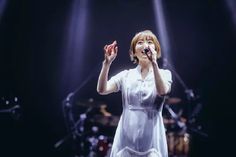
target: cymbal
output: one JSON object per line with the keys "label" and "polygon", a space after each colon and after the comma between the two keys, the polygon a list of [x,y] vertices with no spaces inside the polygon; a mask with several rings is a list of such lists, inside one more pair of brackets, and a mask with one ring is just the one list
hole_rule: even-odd
{"label": "cymbal", "polygon": [[171,98],[167,98],[166,101],[167,104],[177,104],[181,102],[182,100],[180,98],[174,97],[169,97]]}
{"label": "cymbal", "polygon": [[107,106],[108,105],[104,104],[100,106],[100,111],[103,115],[104,116],[108,117],[111,116],[112,116],[112,114],[106,110]]}
{"label": "cymbal", "polygon": [[175,120],[171,118],[170,119],[166,118],[163,118],[163,121],[165,125],[172,124],[176,123],[175,122]]}
{"label": "cymbal", "polygon": [[95,101],[95,100],[91,98],[89,99],[84,101],[80,101],[76,102],[76,106],[77,105],[81,107],[85,107],[100,108],[102,106],[106,106],[106,104],[102,102]]}
{"label": "cymbal", "polygon": [[113,116],[115,115],[107,116],[99,115],[95,115],[93,120],[91,121],[96,122],[104,126],[111,127],[117,126],[120,118],[119,116]]}

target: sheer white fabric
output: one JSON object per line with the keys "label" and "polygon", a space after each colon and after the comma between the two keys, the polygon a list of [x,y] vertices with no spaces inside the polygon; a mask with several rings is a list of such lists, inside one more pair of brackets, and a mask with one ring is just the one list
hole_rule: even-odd
{"label": "sheer white fabric", "polygon": [[[137,66],[135,69],[125,70],[112,77],[107,83],[115,83],[117,87],[118,91],[122,91],[122,99],[123,111],[119,122],[117,128],[113,142],[112,148],[111,152],[110,157],[167,157],[168,155],[166,139],[165,130],[162,117],[162,111],[164,98],[158,97],[155,85],[153,71],[150,71],[145,79],[142,79],[140,66]],[[164,81],[166,85],[170,88],[172,82],[171,73],[169,70],[165,70],[161,69],[161,74]]]}

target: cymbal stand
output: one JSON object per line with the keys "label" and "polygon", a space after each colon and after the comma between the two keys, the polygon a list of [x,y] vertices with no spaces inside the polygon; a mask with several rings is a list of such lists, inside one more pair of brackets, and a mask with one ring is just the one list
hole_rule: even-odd
{"label": "cymbal stand", "polygon": [[0,110],[0,113],[10,113],[14,119],[18,120],[19,119],[21,115],[20,110],[20,106],[18,105],[16,105],[8,109],[4,109]]}
{"label": "cymbal stand", "polygon": [[[68,134],[63,138],[57,142],[54,146],[54,148],[58,148],[59,147],[66,141],[72,137],[73,140],[75,140],[78,135],[80,138],[84,138],[83,137],[85,133],[84,132],[84,123],[87,118],[87,114],[92,110],[92,107],[89,107],[85,113],[80,114],[80,116],[78,120],[71,126],[70,125],[70,130]],[[70,118],[69,122],[70,120],[74,121],[74,119],[71,119],[72,118],[71,115],[67,118]],[[79,130],[77,129],[78,127],[79,129]]]}
{"label": "cymbal stand", "polygon": [[[196,97],[192,89],[189,89],[175,69],[168,61],[167,58],[164,58],[163,61],[163,67],[165,68],[169,67],[169,68],[179,82],[183,88],[186,95],[186,97],[189,102],[189,103],[196,99]],[[190,123],[194,123],[196,117],[200,111],[202,107],[202,106],[199,102],[198,106],[197,104],[191,113],[189,105],[187,106],[188,114],[188,120]],[[188,126],[188,128],[187,129],[192,131],[198,134],[203,136],[204,137],[208,137],[208,135],[207,134],[203,132],[198,129],[193,128]],[[168,105],[165,105],[167,109],[170,113],[173,119],[178,120],[179,118]],[[180,124],[181,125],[182,121]],[[202,126],[197,126],[200,127]]]}
{"label": "cymbal stand", "polygon": [[20,106],[18,105],[16,105],[8,109],[4,109],[0,110],[0,113],[11,113],[16,109],[20,108]]}
{"label": "cymbal stand", "polygon": [[164,68],[169,67],[169,68],[179,82],[184,89],[184,91],[186,94],[188,100],[193,100],[195,97],[195,95],[192,89],[189,89],[183,80],[172,65],[170,64],[166,58],[164,58],[163,61],[163,66]]}
{"label": "cymbal stand", "polygon": [[83,139],[85,134],[84,129],[84,123],[87,118],[88,112],[89,114],[92,110],[92,107],[89,107],[84,113],[80,114],[80,116],[78,120],[76,121],[73,116],[73,101],[74,97],[89,81],[89,80],[97,74],[98,70],[100,67],[100,62],[99,64],[95,66],[95,67],[88,76],[80,85],[80,86],[76,88],[73,92],[70,92],[62,102],[62,109],[66,126],[68,131],[68,134],[60,140],[54,144],[54,148],[58,148],[64,143],[72,137],[74,143],[78,136],[79,136],[81,142],[80,145],[82,148],[83,150],[83,144],[84,140]]}

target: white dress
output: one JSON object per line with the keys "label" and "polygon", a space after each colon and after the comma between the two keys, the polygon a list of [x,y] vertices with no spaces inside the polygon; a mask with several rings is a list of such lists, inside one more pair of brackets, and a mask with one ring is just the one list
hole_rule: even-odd
{"label": "white dress", "polygon": [[[112,77],[107,83],[116,83],[118,91],[122,91],[122,99],[123,111],[118,124],[112,146],[110,157],[168,157],[168,153],[167,146],[165,130],[162,117],[162,111],[164,99],[163,97],[159,97],[158,98],[154,80],[154,75],[152,70],[148,73],[147,77],[143,80],[141,76],[141,68],[139,65],[133,69],[125,70]],[[172,79],[171,73],[169,70],[165,70],[161,69],[160,72],[165,84],[171,87]]]}

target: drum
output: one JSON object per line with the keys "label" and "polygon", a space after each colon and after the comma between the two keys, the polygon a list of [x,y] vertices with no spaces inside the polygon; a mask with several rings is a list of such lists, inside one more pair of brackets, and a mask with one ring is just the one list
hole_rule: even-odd
{"label": "drum", "polygon": [[98,138],[97,146],[96,147],[96,151],[97,157],[107,157],[109,154],[110,150],[112,146],[111,140],[109,139],[112,139],[106,136],[100,135]]}
{"label": "drum", "polygon": [[97,136],[92,136],[87,139],[87,142],[88,140],[90,144],[88,148],[89,148],[90,152],[88,153],[90,154],[85,156],[88,157],[109,157],[110,155],[110,153],[112,145],[111,138],[107,136],[101,135]]}
{"label": "drum", "polygon": [[167,138],[168,152],[170,157],[175,156],[187,157],[189,152],[190,136],[188,133],[169,132],[167,134]]}

